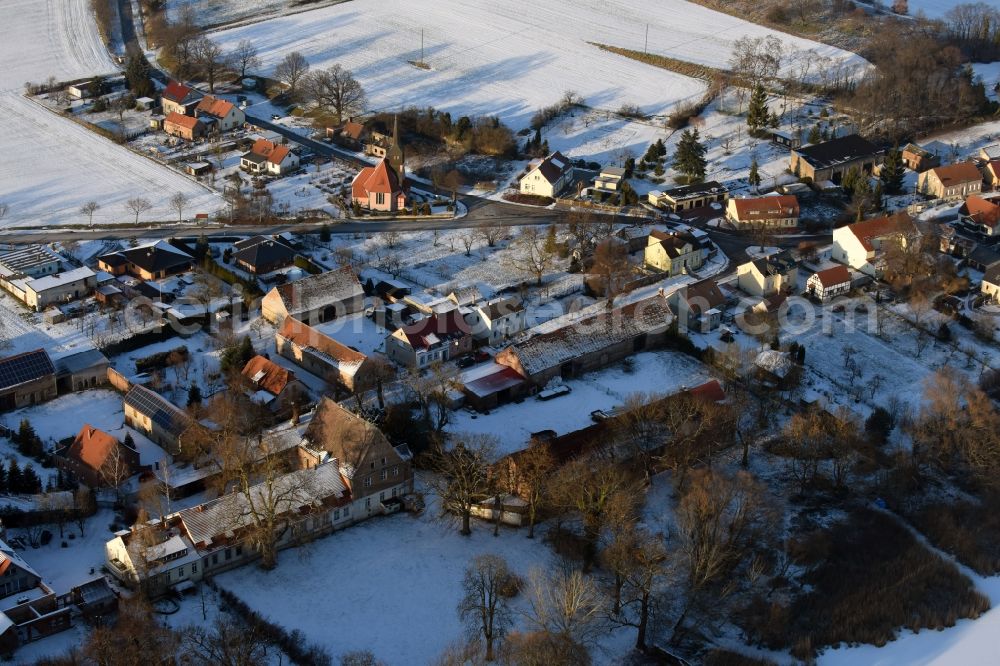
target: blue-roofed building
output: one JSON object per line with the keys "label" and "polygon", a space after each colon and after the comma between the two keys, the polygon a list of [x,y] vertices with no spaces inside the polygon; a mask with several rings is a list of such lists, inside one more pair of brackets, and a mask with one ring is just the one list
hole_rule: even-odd
{"label": "blue-roofed building", "polygon": [[39,403],[55,398],[57,394],[56,372],[51,360],[43,348],[0,359],[0,411],[5,411]]}

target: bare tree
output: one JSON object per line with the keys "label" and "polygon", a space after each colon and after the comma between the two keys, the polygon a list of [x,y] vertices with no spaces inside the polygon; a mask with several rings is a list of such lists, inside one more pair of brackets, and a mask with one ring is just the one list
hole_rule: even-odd
{"label": "bare tree", "polygon": [[606,299],[606,307],[609,309],[613,308],[615,298],[620,294],[625,292],[627,283],[635,273],[635,268],[630,262],[627,248],[624,244],[613,239],[608,239],[598,245],[594,253],[593,260],[589,273],[599,277]]}
{"label": "bare tree", "polygon": [[184,628],[182,632],[185,657],[193,664],[208,666],[253,666],[268,662],[270,642],[262,632],[260,623],[243,623],[220,614],[209,627],[193,625]]}
{"label": "bare tree", "polygon": [[506,633],[513,621],[513,616],[504,593],[505,587],[510,583],[511,575],[506,561],[498,555],[484,554],[475,557],[466,569],[462,585],[464,595],[458,605],[459,616],[466,623],[470,637],[481,638],[485,644],[485,657],[487,661],[494,661],[496,645]]}
{"label": "bare tree", "polygon": [[450,449],[442,450],[432,456],[431,467],[437,473],[429,483],[440,498],[444,509],[460,516],[462,521],[460,533],[467,536],[471,534],[471,518],[473,507],[489,497],[493,487],[490,475],[490,466],[494,459],[497,444],[495,438],[489,435],[467,434],[454,435],[456,440]]}
{"label": "bare tree", "polygon": [[364,89],[348,70],[335,63],[329,68],[312,72],[303,80],[304,93],[307,99],[323,111],[334,114],[338,125],[342,122],[344,117],[364,110],[367,100]]}
{"label": "bare tree", "polygon": [[257,48],[253,41],[248,39],[245,39],[240,41],[231,54],[231,59],[239,73],[241,79],[246,78],[248,71],[261,67],[261,61],[259,57]]}
{"label": "bare tree", "polygon": [[541,286],[544,273],[552,267],[555,257],[553,250],[549,247],[545,237],[534,226],[523,229],[515,245],[516,251],[510,260],[511,264],[517,269],[530,273],[535,276],[537,285]]}
{"label": "bare tree", "polygon": [[547,502],[550,478],[555,470],[556,462],[548,446],[541,444],[536,444],[516,454],[516,462],[513,477],[513,484],[517,492],[527,505],[528,525],[527,538],[534,538],[534,531],[539,509]]}
{"label": "bare tree", "polygon": [[106,666],[134,666],[138,664],[160,664],[169,663],[176,659],[180,642],[178,635],[155,619],[149,602],[141,595],[123,596],[119,604],[118,611],[114,624],[98,626],[88,636],[82,646],[82,654],[89,662]]}
{"label": "bare tree", "polygon": [[499,226],[486,226],[478,228],[478,232],[480,236],[486,243],[488,247],[495,247],[498,241],[502,239],[506,234],[506,228]]}
{"label": "bare tree", "polygon": [[560,569],[550,576],[536,569],[530,575],[529,606],[526,614],[529,622],[540,630],[573,644],[586,647],[592,646],[606,629],[603,619],[604,600],[591,577],[584,576],[579,570]]}
{"label": "bare tree", "polygon": [[[88,226],[93,226],[93,217],[96,211],[100,209],[100,205],[95,201],[88,201],[81,206],[80,213],[88,217]],[[2,217],[1,213],[0,217]]]}
{"label": "bare tree", "polygon": [[200,37],[194,42],[193,53],[193,62],[200,74],[208,82],[210,92],[213,93],[217,79],[228,69],[229,65],[226,55],[219,45],[206,37]]}
{"label": "bare tree", "polygon": [[278,80],[284,82],[288,87],[288,97],[293,100],[297,99],[299,91],[298,86],[309,72],[310,66],[305,57],[299,51],[293,51],[286,55],[284,59],[276,65],[274,72],[274,77]]}
{"label": "bare tree", "polygon": [[152,204],[145,198],[137,196],[127,200],[125,206],[127,210],[135,215],[135,225],[138,225],[140,215],[148,211],[152,208]]}
{"label": "bare tree", "polygon": [[132,474],[132,470],[122,451],[122,446],[116,442],[112,446],[107,456],[98,471],[100,477],[103,483],[115,490],[116,494],[116,499],[121,500],[121,487],[124,483]]}
{"label": "bare tree", "polygon": [[177,212],[178,216],[178,222],[183,223],[183,212],[187,202],[187,196],[181,192],[177,192],[169,199],[169,204],[173,210]]}

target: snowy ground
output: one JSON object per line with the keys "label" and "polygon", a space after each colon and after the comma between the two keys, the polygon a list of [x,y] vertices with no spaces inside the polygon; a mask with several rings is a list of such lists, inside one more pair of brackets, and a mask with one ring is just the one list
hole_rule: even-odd
{"label": "snowy ground", "polygon": [[982,80],[986,88],[987,95],[994,100],[998,100],[998,94],[995,89],[1000,83],[1000,61],[988,63],[973,63],[971,66],[976,76]]}
{"label": "snowy ground", "polygon": [[608,410],[622,405],[629,396],[637,393],[654,394],[666,394],[710,380],[708,368],[689,356],[673,351],[644,352],[633,357],[633,371],[629,373],[620,364],[564,382],[574,390],[570,395],[543,402],[529,397],[520,404],[513,403],[502,406],[486,415],[460,411],[454,413],[452,422],[447,428],[452,432],[475,432],[495,435],[500,442],[499,453],[506,454],[526,447],[531,433],[546,430],[553,430],[560,435],[575,431],[593,424],[589,413],[594,410]]}
{"label": "snowy ground", "polygon": [[0,200],[11,207],[3,222],[4,227],[82,222],[78,207],[89,199],[97,200],[101,206],[94,223],[126,221],[129,217],[123,203],[131,197],[143,196],[156,206],[145,219],[173,219],[166,202],[173,192],[183,192],[191,198],[190,210],[211,211],[220,205],[220,199],[192,181],[130,152],[67,119],[60,118],[22,96],[25,81],[41,82],[51,75],[62,81],[115,71],[116,67],[101,44],[88,0],[6,0],[0,4],[0,22],[5,26],[7,36],[0,45],[0,115],[4,120],[7,151],[20,157],[0,164]]}
{"label": "snowy ground", "polygon": [[[454,0],[431,3],[359,0],[219,32],[214,36],[226,50],[244,39],[252,39],[260,51],[267,73],[290,51],[300,51],[316,69],[338,63],[352,71],[365,87],[371,109],[395,109],[401,105],[432,106],[457,114],[496,115],[516,129],[524,128],[537,108],[555,103],[566,89],[578,92],[591,107],[615,110],[625,103],[637,104],[649,114],[662,114],[677,103],[697,99],[704,90],[704,83],[597,49],[589,41],[642,49],[646,24],[649,23],[649,51],[717,67],[726,67],[733,41],[745,35],[778,34],[790,52],[784,67],[792,72],[803,58],[826,60],[852,68],[867,66],[863,58],[844,51],[781,33],[680,0],[663,0],[652,5],[630,0],[580,5],[562,0],[541,5],[521,0],[499,4]],[[421,29],[424,43],[423,58],[430,70],[417,68],[407,62],[421,59]]]}
{"label": "snowy ground", "polygon": [[[491,526],[475,521],[471,537],[460,536],[452,519],[440,519],[437,505],[428,497],[428,507],[419,518],[404,514],[375,518],[296,549],[283,551],[276,569],[267,573],[247,567],[216,576],[217,584],[232,591],[261,614],[291,629],[300,629],[308,640],[326,647],[335,658],[347,651],[369,649],[389,665],[432,664],[449,644],[463,637],[463,628],[456,611],[464,568],[475,554],[492,553],[505,557],[513,571],[527,580],[533,568],[551,569],[557,565],[551,550],[541,539],[527,540],[524,532],[504,528],[497,539],[492,536]],[[607,632],[601,644],[612,649],[609,654],[599,651],[594,654],[595,663],[605,663],[625,652],[634,632],[619,630]],[[526,606],[523,592],[513,602],[520,611]],[[524,627],[524,619],[518,615],[514,626]]]}

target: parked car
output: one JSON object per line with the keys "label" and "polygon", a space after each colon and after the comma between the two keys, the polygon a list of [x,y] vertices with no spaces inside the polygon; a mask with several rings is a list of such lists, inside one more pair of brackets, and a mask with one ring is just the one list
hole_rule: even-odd
{"label": "parked car", "polygon": [[456,365],[460,368],[465,369],[471,367],[476,363],[475,359],[471,356],[465,356],[457,359]]}
{"label": "parked car", "polygon": [[591,411],[591,417],[594,422],[601,422],[611,418],[611,415],[601,409]]}

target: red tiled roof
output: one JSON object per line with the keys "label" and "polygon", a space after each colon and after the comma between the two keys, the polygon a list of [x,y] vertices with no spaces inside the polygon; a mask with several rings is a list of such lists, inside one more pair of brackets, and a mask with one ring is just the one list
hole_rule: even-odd
{"label": "red tiled roof", "polygon": [[724,390],[718,380],[713,379],[701,385],[689,389],[689,394],[695,397],[711,402],[717,403],[725,401],[726,395]]}
{"label": "red tiled roof", "polygon": [[281,163],[290,152],[290,147],[275,143],[265,139],[257,139],[254,143],[250,151],[251,153],[259,155],[263,157],[272,163],[280,165]]}
{"label": "red tiled roof", "polygon": [[987,170],[991,172],[995,177],[1000,178],[1000,160],[990,160],[986,166]]}
{"label": "red tiled roof", "polygon": [[175,81],[171,81],[162,92],[162,97],[174,102],[179,103],[183,102],[192,92],[191,88]]}
{"label": "red tiled roof", "polygon": [[820,271],[815,274],[823,288],[828,288],[851,281],[851,275],[846,266],[838,265],[833,267]]}
{"label": "red tiled roof", "polygon": [[114,449],[119,444],[117,440],[107,433],[86,423],[81,429],[68,450],[67,457],[78,460],[92,469],[99,470],[103,465]]}
{"label": "red tiled roof", "polygon": [[188,116],[177,112],[172,112],[165,118],[165,124],[172,124],[192,130],[201,122],[198,119],[192,116]]}
{"label": "red tiled roof", "polygon": [[360,139],[364,132],[365,128],[363,124],[353,121],[347,121],[340,130],[343,135],[356,140]]}
{"label": "red tiled roof", "polygon": [[380,193],[391,194],[402,190],[397,174],[389,165],[386,159],[382,159],[376,166],[363,168],[352,184],[355,196],[362,197],[372,193]]}
{"label": "red tiled roof", "polygon": [[360,366],[367,358],[364,354],[348,347],[310,326],[291,317],[287,317],[284,321],[279,335],[300,347],[314,349],[340,364]]}
{"label": "red tiled roof", "polygon": [[[263,356],[257,355],[248,361],[242,371],[242,375],[255,384],[256,387],[276,396],[280,394],[294,378],[294,373],[280,366]],[[261,372],[265,373],[255,381],[254,379]],[[287,321],[292,321],[290,317]]]}
{"label": "red tiled roof", "polygon": [[972,219],[977,223],[990,227],[995,227],[1000,224],[1000,201],[987,199],[977,196],[969,196],[962,208],[962,212]]}
{"label": "red tiled roof", "polygon": [[443,314],[429,316],[409,326],[404,327],[400,330],[412,348],[430,348],[433,344],[430,336],[442,337],[461,333],[467,335],[472,331],[457,309]]}
{"label": "red tiled roof", "polygon": [[961,183],[978,181],[982,179],[982,175],[977,166],[970,162],[963,162],[935,168],[932,171],[946,188]]}
{"label": "red tiled roof", "polygon": [[889,236],[898,233],[908,234],[913,233],[916,229],[909,214],[904,211],[893,215],[874,218],[851,224],[849,228],[862,244],[865,249],[869,251],[874,250],[871,240]]}
{"label": "red tiled roof", "polygon": [[222,119],[235,107],[232,103],[222,99],[212,96],[205,96],[199,103],[196,108],[197,113],[204,113]]}
{"label": "red tiled roof", "polygon": [[799,205],[797,199],[794,195],[784,195],[780,196],[768,196],[755,198],[737,199],[732,199],[738,220],[743,221],[782,219],[799,216]]}

